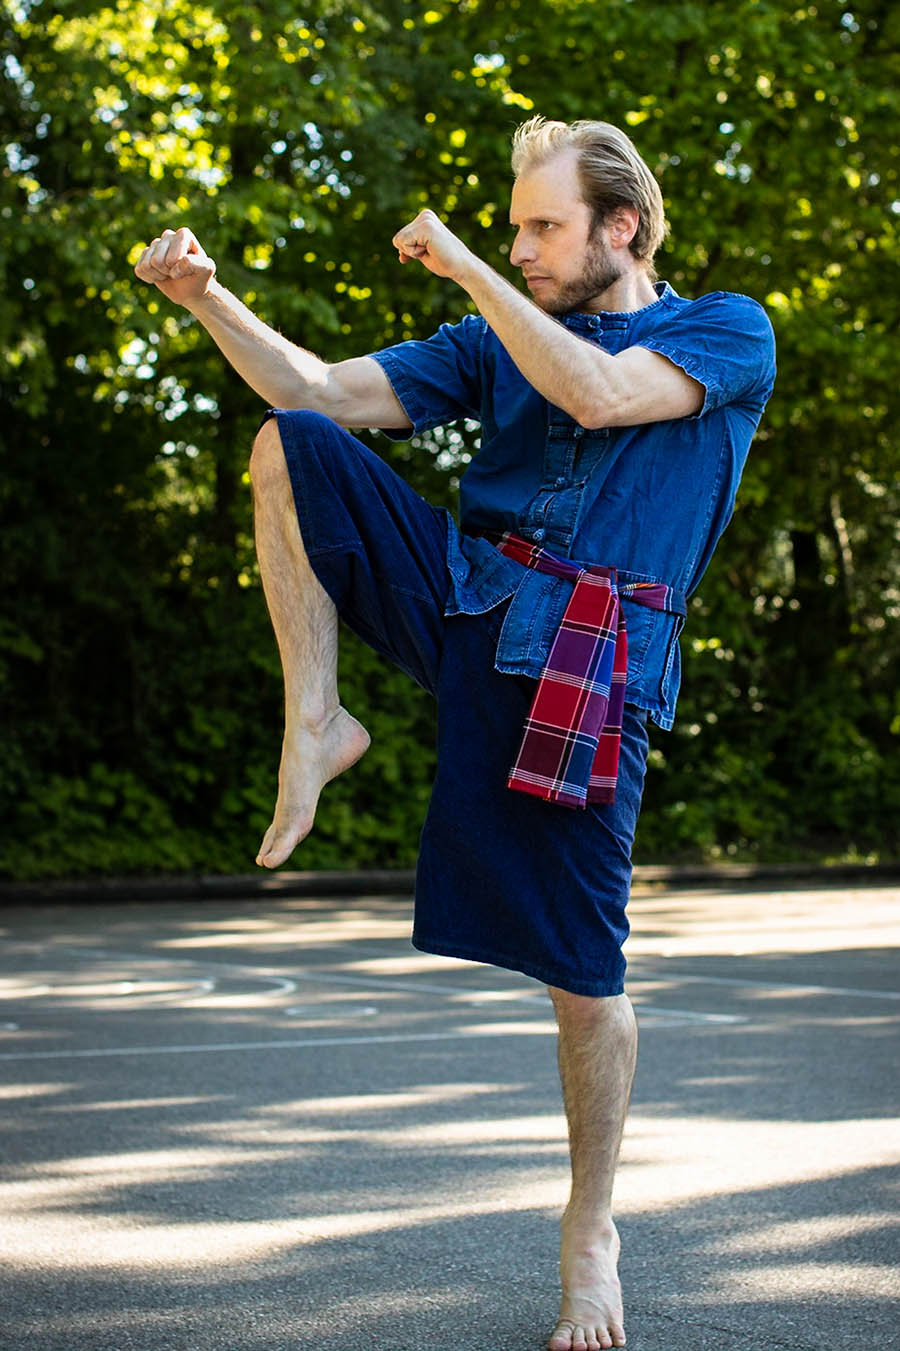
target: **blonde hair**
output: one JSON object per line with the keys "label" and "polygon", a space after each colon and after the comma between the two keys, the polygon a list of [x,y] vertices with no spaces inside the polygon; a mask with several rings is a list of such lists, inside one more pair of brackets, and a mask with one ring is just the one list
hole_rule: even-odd
{"label": "blonde hair", "polygon": [[618,207],[627,206],[636,209],[639,215],[638,227],[629,247],[635,258],[644,263],[655,279],[652,260],[668,231],[661,191],[656,179],[626,134],[613,125],[602,121],[584,120],[566,123],[536,116],[517,127],[512,140],[512,167],[515,178],[543,163],[560,152],[571,148],[579,151],[578,170],[584,203],[591,209],[594,229],[603,224]]}

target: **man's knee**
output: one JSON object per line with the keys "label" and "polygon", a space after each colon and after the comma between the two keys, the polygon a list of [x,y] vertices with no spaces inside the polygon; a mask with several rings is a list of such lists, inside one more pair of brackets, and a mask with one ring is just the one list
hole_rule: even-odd
{"label": "man's knee", "polygon": [[[287,481],[285,450],[276,416],[272,415],[262,424],[254,440],[249,467],[251,479],[257,488],[263,488],[271,484],[282,485]],[[302,447],[304,455],[318,454],[325,462],[335,453],[336,437],[347,436],[341,427],[326,415],[310,410],[292,410],[286,415],[290,420],[290,442],[293,447]]]}
{"label": "man's knee", "polygon": [[281,438],[276,418],[270,416],[261,426],[254,439],[249,465],[249,470],[252,483],[257,490],[277,485],[287,480],[287,471]]}
{"label": "man's knee", "polygon": [[593,1026],[606,1023],[630,1022],[633,1017],[630,1001],[627,995],[623,994],[604,996],[585,996],[555,987],[548,987],[556,1013],[558,1022],[574,1026]]}

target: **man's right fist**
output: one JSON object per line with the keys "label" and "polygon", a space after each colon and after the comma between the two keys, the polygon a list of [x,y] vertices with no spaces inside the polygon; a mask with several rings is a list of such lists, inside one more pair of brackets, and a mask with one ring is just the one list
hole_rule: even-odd
{"label": "man's right fist", "polygon": [[204,251],[191,231],[185,227],[176,231],[166,230],[145,249],[135,267],[136,276],[143,281],[154,284],[173,302],[184,306],[203,297],[216,270],[216,264]]}

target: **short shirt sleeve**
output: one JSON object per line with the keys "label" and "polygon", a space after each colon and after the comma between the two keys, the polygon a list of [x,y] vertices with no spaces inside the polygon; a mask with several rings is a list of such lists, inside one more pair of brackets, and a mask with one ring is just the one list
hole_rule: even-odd
{"label": "short shirt sleeve", "polygon": [[[481,355],[485,324],[481,316],[467,315],[457,324],[444,324],[430,339],[409,341],[369,354],[381,366],[411,423],[415,433],[465,417],[480,419],[482,392]],[[408,438],[410,432],[397,433],[391,429],[382,429],[390,436]]]}
{"label": "short shirt sleeve", "polygon": [[775,342],[771,324],[763,308],[749,297],[725,292],[717,292],[701,298],[683,310],[675,311],[667,321],[643,337],[636,338],[634,345],[662,354],[704,386],[706,396],[698,417],[727,405],[738,404],[761,410],[771,394],[775,377]]}

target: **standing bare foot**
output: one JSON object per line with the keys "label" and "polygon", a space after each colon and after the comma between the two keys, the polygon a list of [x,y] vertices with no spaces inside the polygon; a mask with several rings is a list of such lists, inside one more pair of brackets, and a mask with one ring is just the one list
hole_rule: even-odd
{"label": "standing bare foot", "polygon": [[564,1216],[562,1226],[561,1270],[562,1298],[560,1313],[556,1326],[548,1342],[549,1351],[597,1351],[601,1348],[623,1347],[625,1343],[622,1297],[617,1268],[620,1243],[617,1231],[611,1220],[601,1226],[584,1224]]}
{"label": "standing bare foot", "polygon": [[319,723],[289,726],[285,731],[279,775],[279,788],[273,820],[263,839],[256,861],[260,865],[273,869],[286,860],[295,847],[311,831],[319,796],[325,784],[358,761],[369,747],[370,739],[366,729],[341,706]]}

